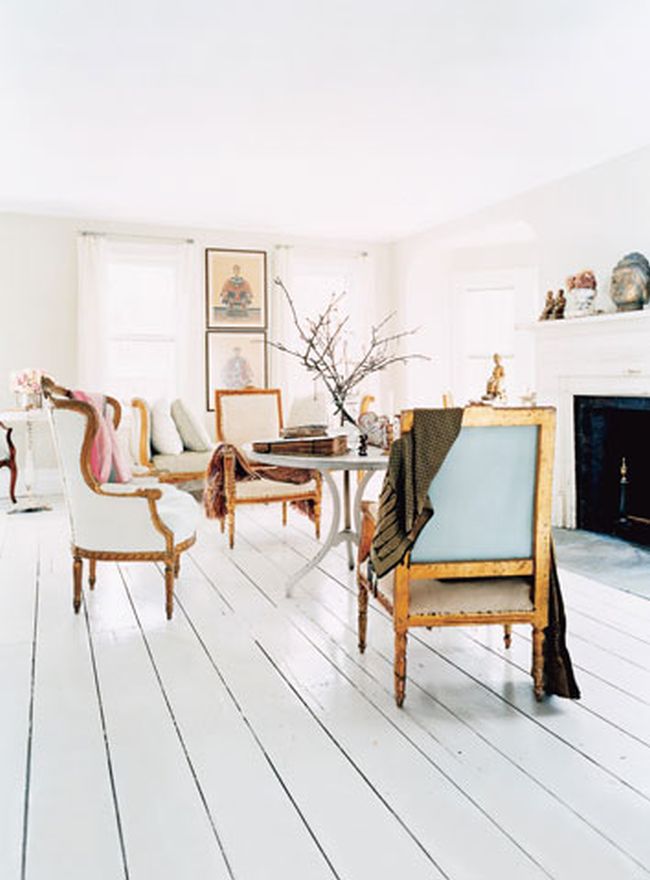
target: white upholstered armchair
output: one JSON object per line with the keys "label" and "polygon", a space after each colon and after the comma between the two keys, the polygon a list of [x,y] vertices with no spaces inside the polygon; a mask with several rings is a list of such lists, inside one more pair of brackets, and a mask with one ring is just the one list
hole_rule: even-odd
{"label": "white upholstered armchair", "polygon": [[[94,408],[88,403],[73,399],[70,392],[45,379],[44,392],[50,406],[49,410],[57,451],[71,527],[74,583],[73,606],[76,613],[81,606],[83,558],[89,559],[89,587],[94,588],[97,561],[158,561],[164,563],[165,575],[166,612],[168,620],[172,618],[174,582],[180,571],[180,555],[194,543],[199,513],[198,506],[191,496],[167,485],[128,483],[99,483],[93,474],[90,463],[91,448],[99,427],[99,418]],[[119,405],[113,402],[114,420],[119,421]]]}

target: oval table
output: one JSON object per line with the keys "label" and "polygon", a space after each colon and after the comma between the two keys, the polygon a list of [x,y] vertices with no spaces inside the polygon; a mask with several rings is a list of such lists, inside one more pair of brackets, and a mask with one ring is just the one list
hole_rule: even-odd
{"label": "oval table", "polygon": [[[375,473],[386,469],[388,464],[388,454],[376,447],[368,447],[368,456],[361,456],[355,452],[330,456],[302,455],[288,455],[254,452],[250,443],[245,448],[246,455],[252,460],[263,464],[316,470],[320,472],[329,488],[333,504],[332,519],[328,533],[322,546],[316,555],[295,573],[289,577],[286,588],[286,595],[291,596],[293,586],[309,572],[317,566],[331,549],[345,542],[347,547],[349,569],[353,570],[355,566],[353,546],[358,545],[361,516],[361,503],[367,483]],[[350,473],[353,471],[364,471],[363,477],[357,486],[351,511]],[[343,472],[343,502],[334,476],[336,472]],[[341,515],[343,511],[343,520],[341,528]]]}

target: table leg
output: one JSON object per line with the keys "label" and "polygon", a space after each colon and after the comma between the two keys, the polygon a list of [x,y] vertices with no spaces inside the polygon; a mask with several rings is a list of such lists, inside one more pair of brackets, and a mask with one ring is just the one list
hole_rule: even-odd
{"label": "table leg", "polygon": [[24,464],[24,473],[23,477],[26,493],[26,506],[31,508],[33,501],[33,494],[35,467],[34,463],[33,446],[33,433],[32,422],[28,419],[26,422],[26,446]]}
{"label": "table leg", "polygon": [[317,566],[331,549],[343,542],[346,543],[349,570],[355,570],[355,555],[354,548],[358,545],[361,520],[361,503],[365,489],[375,471],[365,471],[362,479],[357,486],[353,502],[351,506],[350,471],[343,471],[343,530],[340,529],[341,506],[341,499],[337,484],[331,472],[324,471],[323,475],[331,493],[333,507],[331,524],[325,541],[316,556],[288,579],[286,589],[286,596],[291,597],[293,587],[300,579]]}
{"label": "table leg", "polygon": [[46,511],[52,509],[33,495],[35,468],[33,450],[33,427],[31,419],[26,419],[26,443],[24,467],[24,481],[26,493],[26,497],[14,508],[7,513],[28,513]]}
{"label": "table leg", "polygon": [[341,510],[341,502],[338,487],[330,472],[324,470],[323,474],[325,481],[329,488],[333,506],[331,523],[325,540],[321,548],[314,558],[309,561],[288,579],[286,586],[286,596],[289,597],[292,595],[293,586],[299,581],[308,573],[316,567],[335,544],[336,540],[339,536],[339,529]]}
{"label": "table leg", "polygon": [[353,570],[355,566],[354,554],[353,550],[352,531],[351,510],[350,505],[351,501],[350,490],[350,472],[346,470],[343,474],[344,500],[344,533],[347,547],[348,565],[349,569]]}

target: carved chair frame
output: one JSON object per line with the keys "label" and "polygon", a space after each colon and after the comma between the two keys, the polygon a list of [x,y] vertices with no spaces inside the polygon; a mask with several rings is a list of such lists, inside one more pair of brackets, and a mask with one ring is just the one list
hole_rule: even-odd
{"label": "carved chair frame", "polygon": [[[322,475],[316,471],[314,478],[316,485],[315,489],[288,495],[264,495],[263,479],[259,481],[261,492],[253,498],[236,498],[235,457],[233,451],[227,450],[224,456],[224,478],[226,501],[226,521],[221,521],[221,530],[224,531],[227,521],[229,546],[233,550],[235,538],[235,510],[237,506],[252,504],[268,504],[278,502],[282,503],[282,525],[287,526],[288,503],[298,501],[314,501],[314,523],[316,540],[320,538],[322,495]],[[229,396],[261,395],[274,396],[277,404],[278,422],[279,428],[283,429],[282,397],[280,388],[247,388],[238,390],[230,389],[215,389],[215,406],[216,438],[218,442],[226,442],[223,431],[223,418],[221,406],[221,400]]]}
{"label": "carved chair frame", "polygon": [[139,425],[138,448],[138,464],[147,468],[150,474],[156,476],[161,483],[178,484],[198,480],[203,480],[205,476],[205,469],[197,471],[171,472],[157,469],[151,457],[150,440],[150,415],[148,406],[142,398],[133,398],[130,405],[138,411],[140,420]]}
{"label": "carved chair frame", "polygon": [[[364,506],[358,570],[358,621],[359,649],[363,653],[366,643],[368,598],[371,593],[392,616],[395,638],[394,673],[395,698],[398,706],[402,705],[405,693],[407,632],[412,627],[459,626],[486,624],[503,624],[505,648],[510,648],[512,624],[530,624],[532,628],[532,673],[535,696],[539,701],[543,696],[544,631],[548,623],[549,578],[551,559],[551,522],[552,488],[555,435],[555,409],[548,407],[531,408],[493,408],[489,406],[476,406],[465,408],[462,427],[495,426],[537,426],[538,433],[533,523],[533,545],[531,557],[522,559],[415,563],[411,562],[410,552],[394,571],[393,599],[370,584],[362,569],[361,561],[367,556],[376,526],[373,512],[368,504]],[[416,580],[497,577],[532,577],[532,610],[497,613],[410,614],[410,583]],[[403,433],[410,431],[413,425],[413,410],[402,412],[401,429]]]}
{"label": "carved chair frame", "polygon": [[[148,503],[148,510],[153,527],[165,538],[165,551],[132,551],[94,550],[72,544],[73,568],[73,607],[76,614],[80,611],[82,595],[83,559],[89,559],[89,587],[93,591],[96,580],[96,561],[145,561],[164,563],[166,611],[167,618],[172,619],[174,582],[180,571],[180,555],[195,543],[196,535],[182,542],[175,543],[173,533],[160,518],[156,503],[162,496],[161,490],[156,488],[137,488],[131,492],[111,493],[104,490],[92,472],[90,462],[92,446],[99,427],[99,422],[94,408],[88,403],[72,399],[72,392],[58,385],[46,377],[42,382],[44,396],[54,409],[69,410],[82,414],[86,419],[86,424],[79,465],[84,481],[94,493],[114,499],[127,498],[145,498]],[[106,399],[113,409],[113,423],[117,430],[121,419],[121,404],[114,398],[106,395]]]}

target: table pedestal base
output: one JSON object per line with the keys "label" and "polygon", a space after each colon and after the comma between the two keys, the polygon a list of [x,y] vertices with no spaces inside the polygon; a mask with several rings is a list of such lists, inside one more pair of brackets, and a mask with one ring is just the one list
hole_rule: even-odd
{"label": "table pedestal base", "polygon": [[[348,566],[351,571],[355,569],[355,548],[359,542],[359,533],[361,517],[361,502],[365,488],[374,472],[366,471],[355,492],[354,503],[351,511],[350,470],[343,471],[343,529],[340,528],[341,512],[342,506],[338,486],[331,472],[324,470],[323,475],[326,483],[329,487],[333,505],[332,518],[329,530],[324,542],[317,555],[287,579],[286,596],[290,598],[294,587],[304,576],[317,567],[330,550],[342,543],[346,543],[347,549]],[[354,516],[354,529],[352,521],[352,512]]]}
{"label": "table pedestal base", "polygon": [[33,497],[28,499],[20,500],[10,509],[6,511],[7,515],[29,513],[33,513],[46,511],[50,511],[52,508],[43,501],[45,500]]}

